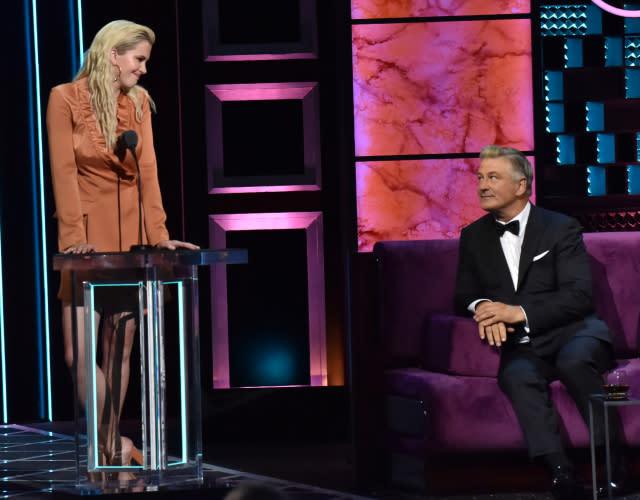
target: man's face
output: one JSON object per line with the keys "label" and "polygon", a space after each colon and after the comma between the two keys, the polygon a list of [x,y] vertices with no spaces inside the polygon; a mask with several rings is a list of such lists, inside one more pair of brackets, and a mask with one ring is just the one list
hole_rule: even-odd
{"label": "man's face", "polygon": [[521,179],[514,182],[512,167],[510,161],[504,157],[499,157],[495,158],[486,158],[482,160],[478,172],[478,193],[482,209],[495,214],[507,214],[511,212],[513,207],[519,207],[522,202],[523,196],[526,198],[526,179]]}

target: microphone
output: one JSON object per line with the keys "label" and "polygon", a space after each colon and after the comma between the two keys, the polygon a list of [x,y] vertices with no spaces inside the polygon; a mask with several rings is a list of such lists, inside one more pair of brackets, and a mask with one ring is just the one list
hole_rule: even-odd
{"label": "microphone", "polygon": [[131,246],[130,251],[139,252],[143,252],[151,250],[151,246],[142,244],[143,223],[142,218],[141,182],[141,176],[139,164],[135,149],[138,143],[138,134],[133,130],[125,130],[120,137],[121,143],[130,151],[134,158],[137,170],[138,207],[139,225],[139,244]]}
{"label": "microphone", "polygon": [[126,130],[121,135],[121,141],[124,146],[131,151],[135,159],[136,156],[135,149],[138,143],[138,137],[137,133],[133,130]]}

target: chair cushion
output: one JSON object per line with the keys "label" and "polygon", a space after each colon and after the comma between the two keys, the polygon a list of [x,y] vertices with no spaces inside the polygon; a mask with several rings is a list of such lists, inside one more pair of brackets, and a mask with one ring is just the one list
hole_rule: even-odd
{"label": "chair cushion", "polygon": [[[424,434],[420,439],[420,450],[412,450],[422,454],[437,455],[455,450],[459,452],[471,452],[487,450],[503,450],[522,449],[525,445],[522,434],[510,402],[497,386],[497,380],[493,377],[474,377],[456,376],[409,368],[403,369],[386,370],[384,377],[384,388],[386,393],[415,399],[422,402],[425,412],[425,421]],[[392,439],[400,439],[397,433]]]}

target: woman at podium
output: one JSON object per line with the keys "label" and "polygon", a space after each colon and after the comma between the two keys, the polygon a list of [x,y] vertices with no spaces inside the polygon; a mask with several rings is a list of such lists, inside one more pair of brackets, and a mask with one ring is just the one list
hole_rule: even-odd
{"label": "woman at podium", "polygon": [[[51,172],[58,228],[58,250],[63,253],[82,254],[92,252],[126,251],[138,243],[171,250],[178,248],[198,249],[197,245],[170,239],[165,223],[166,217],[159,188],[150,114],[155,106],[147,91],[137,83],[146,72],[156,35],[148,27],[120,19],[105,25],[96,35],[87,53],[82,67],[73,81],[51,89],[47,112],[47,125]],[[141,457],[130,439],[120,435],[119,422],[129,380],[129,359],[136,329],[137,295],[124,293],[122,287],[104,287],[113,289],[104,294],[95,314],[101,329],[102,362],[96,369],[100,461],[105,465],[129,465],[132,459],[141,462]],[[80,401],[84,403],[86,391],[83,308],[79,306],[72,312],[71,299],[72,286],[76,286],[78,303],[82,302],[81,282],[88,277],[79,276],[75,284],[70,283],[70,273],[63,273],[59,293],[63,309],[63,327],[66,364],[73,367],[72,315],[77,314],[78,335],[77,388]]]}

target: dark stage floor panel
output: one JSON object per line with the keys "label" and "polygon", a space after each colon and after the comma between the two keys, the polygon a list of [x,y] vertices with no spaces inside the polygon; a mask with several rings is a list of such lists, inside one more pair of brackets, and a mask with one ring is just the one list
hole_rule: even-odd
{"label": "dark stage floor panel", "polygon": [[[20,425],[0,425],[0,498],[13,498],[24,500],[47,498],[65,500],[79,496],[74,490],[76,474],[75,465],[75,439],[73,435],[57,433],[35,427]],[[175,498],[182,500],[200,499],[221,500],[237,485],[246,482],[255,482],[267,485],[283,493],[288,500],[551,500],[550,494],[543,492],[526,492],[520,493],[432,496],[423,493],[392,490],[380,490],[363,496],[324,488],[264,475],[255,474],[204,463],[204,484],[201,488],[187,487],[173,487],[154,492],[136,493],[132,492],[99,494],[100,499],[116,498],[123,500],[130,498],[138,500],[144,497],[148,500]],[[633,494],[615,500],[640,500],[640,494]]]}

